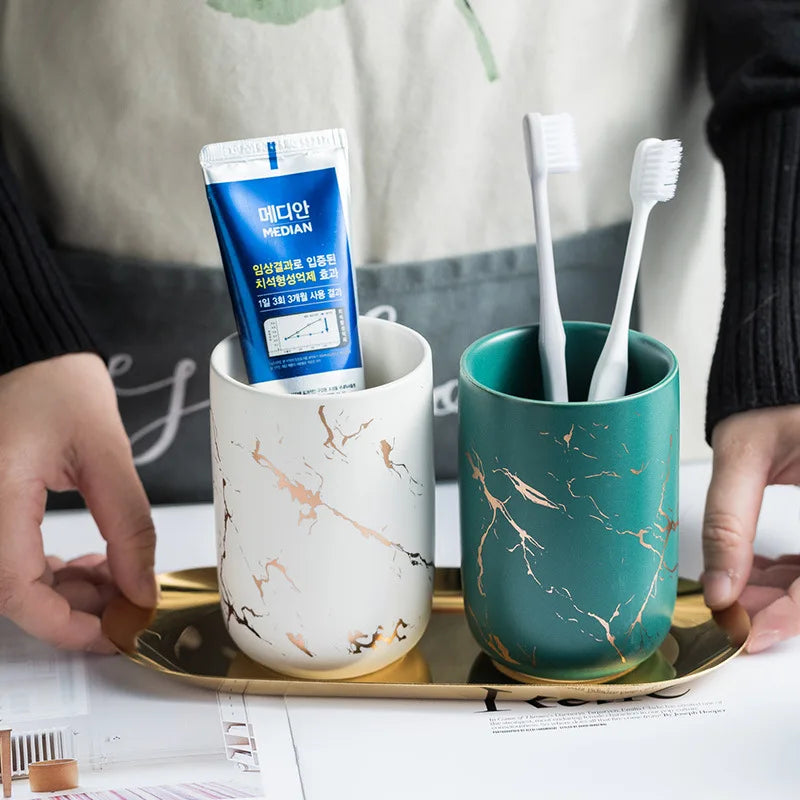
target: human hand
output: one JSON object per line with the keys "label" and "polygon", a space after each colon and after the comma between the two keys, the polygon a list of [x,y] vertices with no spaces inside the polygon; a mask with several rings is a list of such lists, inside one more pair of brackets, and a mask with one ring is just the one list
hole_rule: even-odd
{"label": "human hand", "polygon": [[[133,464],[130,444],[119,416],[113,384],[101,359],[94,354],[76,353],[26,365],[0,377],[0,611],[29,633],[59,647],[105,652],[114,650],[101,631],[99,614],[118,588],[131,601],[146,608],[154,605],[158,597],[153,570],[155,539],[149,504]],[[107,545],[107,556],[86,556],[67,563],[44,556],[41,528],[48,489],[59,491],[79,489]]]}
{"label": "human hand", "polygon": [[712,610],[722,609],[739,600],[751,616],[753,626],[747,650],[752,653],[763,650],[775,643],[800,633],[800,555],[783,556],[774,560],[754,555],[753,544],[764,490],[768,484],[800,484],[800,405],[746,411],[732,415],[716,425],[712,433],[713,471],[707,497],[703,528],[703,545],[705,568],[702,580],[706,602]]}

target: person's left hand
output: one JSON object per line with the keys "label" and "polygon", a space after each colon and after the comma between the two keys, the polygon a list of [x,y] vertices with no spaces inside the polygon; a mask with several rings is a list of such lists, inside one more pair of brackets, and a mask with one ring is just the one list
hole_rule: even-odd
{"label": "person's left hand", "polygon": [[752,617],[752,630],[747,650],[752,653],[766,649],[776,642],[800,634],[800,555],[787,555],[775,560],[754,555],[753,546],[764,490],[768,484],[800,484],[800,405],[743,411],[724,419],[715,426],[712,437],[714,455],[712,478],[708,492],[703,527],[703,543],[705,571],[702,577],[706,602],[712,610],[722,610],[738,600]]}

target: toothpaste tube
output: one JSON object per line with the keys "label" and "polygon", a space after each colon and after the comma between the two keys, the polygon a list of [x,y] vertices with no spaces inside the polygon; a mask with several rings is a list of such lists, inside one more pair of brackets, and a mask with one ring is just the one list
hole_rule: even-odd
{"label": "toothpaste tube", "polygon": [[349,182],[346,134],[342,129],[329,130],[205,145],[199,154],[250,384],[295,394],[335,393],[365,388],[357,321],[357,299],[349,243]]}

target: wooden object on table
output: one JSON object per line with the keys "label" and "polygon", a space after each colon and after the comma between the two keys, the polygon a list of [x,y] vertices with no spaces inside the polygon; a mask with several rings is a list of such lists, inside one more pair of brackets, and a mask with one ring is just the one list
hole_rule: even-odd
{"label": "wooden object on table", "polygon": [[29,787],[32,792],[53,792],[76,788],[78,784],[78,768],[76,759],[57,759],[48,761],[32,762],[29,766],[28,776],[29,780]]}
{"label": "wooden object on table", "polygon": [[0,730],[0,775],[2,776],[3,796],[5,798],[11,797],[12,787],[11,781],[12,777],[11,738],[11,729]]}

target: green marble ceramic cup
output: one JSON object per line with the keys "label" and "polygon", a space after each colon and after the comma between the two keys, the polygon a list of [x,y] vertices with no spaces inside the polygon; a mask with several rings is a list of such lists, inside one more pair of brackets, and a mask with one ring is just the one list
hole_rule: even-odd
{"label": "green marble ceramic cup", "polygon": [[611,401],[587,402],[588,386],[609,327],[598,323],[566,322],[570,404],[543,401],[537,325],[495,332],[471,344],[462,355],[459,380],[460,492],[463,590],[469,627],[481,647],[503,672],[519,679],[604,681],[634,668],[655,651],[668,633],[676,596],[678,542],[679,389],[678,364],[672,352],[660,342],[634,331],[630,334],[627,396]]}

